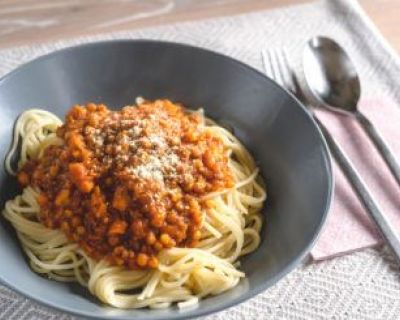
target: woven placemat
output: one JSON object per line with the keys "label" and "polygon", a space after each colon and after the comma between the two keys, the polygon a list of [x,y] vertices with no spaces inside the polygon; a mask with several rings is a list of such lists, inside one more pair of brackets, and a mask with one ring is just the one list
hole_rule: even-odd
{"label": "woven placemat", "polygon": [[[327,0],[275,10],[195,22],[183,23],[140,30],[87,37],[38,45],[14,48],[0,51],[0,76],[5,74],[19,65],[36,57],[61,48],[81,43],[110,39],[132,39],[145,38],[181,42],[207,48],[226,54],[262,70],[260,52],[264,47],[286,46],[294,60],[300,62],[299,54],[306,40],[315,35],[327,35],[336,39],[346,46],[361,73],[364,93],[375,98],[380,96],[400,105],[400,92],[395,85],[400,77],[399,59],[378,34],[362,12],[355,1],[341,0],[333,1]],[[216,319],[380,319],[398,319],[400,314],[400,286],[399,269],[390,254],[383,248],[365,250],[342,257],[318,263],[302,265],[272,288],[246,302],[219,313],[207,317],[207,320]],[[0,319],[74,319],[72,317],[40,305],[0,285]]]}

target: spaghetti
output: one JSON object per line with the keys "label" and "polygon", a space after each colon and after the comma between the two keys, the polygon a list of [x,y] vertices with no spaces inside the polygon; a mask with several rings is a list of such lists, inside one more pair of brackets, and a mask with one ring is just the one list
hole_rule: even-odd
{"label": "spaghetti", "polygon": [[[13,143],[5,162],[6,171],[17,175],[24,188],[21,194],[6,203],[3,213],[15,228],[19,239],[34,271],[57,281],[80,283],[103,302],[118,308],[165,308],[176,302],[180,308],[193,305],[206,296],[219,294],[234,287],[246,275],[238,269],[239,257],[255,250],[259,246],[262,221],[260,211],[266,198],[266,194],[258,170],[251,156],[241,143],[229,132],[203,116],[201,112],[192,114],[166,100],[157,100],[153,102],[137,101],[137,106],[124,108],[121,113],[111,112],[101,105],[90,104],[71,111],[64,126],[56,116],[44,110],[32,109],[21,114],[15,125]],[[127,154],[134,155],[142,152],[142,157],[114,162],[124,154],[119,148],[110,161],[110,168],[100,164],[98,171],[88,173],[93,179],[76,178],[74,166],[78,158],[84,163],[87,159],[105,159],[107,131],[102,127],[106,135],[93,138],[96,143],[89,153],[84,150],[76,154],[76,148],[83,141],[90,147],[89,140],[75,141],[71,132],[77,132],[77,118],[87,132],[88,120],[103,114],[99,122],[103,127],[109,118],[116,120],[115,130],[111,144],[117,147],[119,139],[128,131],[136,132],[135,141],[127,141],[135,146]],[[163,211],[162,201],[179,198],[169,206],[162,224],[157,222],[158,216],[151,216],[149,203],[142,204],[137,196],[143,191],[133,188],[126,202],[125,191],[116,186],[115,175],[119,185],[143,185],[144,190],[151,188],[153,195],[163,195],[173,187],[178,191],[167,197],[156,197],[156,212]],[[90,229],[90,220],[78,221],[74,214],[86,205],[84,200],[73,206],[75,192],[92,205],[84,215],[98,215],[101,207],[96,199],[104,199],[106,205],[101,222],[106,228]],[[70,191],[63,193],[61,188],[52,196],[53,183],[66,176],[67,169],[72,180],[65,182]],[[72,165],[71,158],[64,158],[61,168],[54,170],[54,156],[61,155],[64,149],[76,157]],[[11,161],[20,147],[17,171],[13,169]],[[165,141],[154,137],[154,132],[166,131]],[[54,171],[51,179],[40,178],[41,174]],[[188,176],[195,179],[193,184],[181,179]],[[193,158],[203,159],[203,167]],[[126,126],[121,137],[121,126],[123,122]],[[181,137],[180,143],[173,141],[177,136]],[[139,236],[141,229],[145,230],[143,236]],[[169,161],[159,161],[161,156]],[[142,133],[137,135],[139,125]],[[159,164],[168,163],[168,168]],[[202,180],[200,186],[194,184]],[[96,192],[101,195],[94,198]]]}

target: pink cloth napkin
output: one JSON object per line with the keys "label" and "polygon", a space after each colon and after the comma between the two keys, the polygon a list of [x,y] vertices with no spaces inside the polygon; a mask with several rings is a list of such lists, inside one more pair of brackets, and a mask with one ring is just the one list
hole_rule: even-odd
{"label": "pink cloth napkin", "polygon": [[[380,155],[362,128],[353,117],[338,114],[330,111],[318,110],[317,114],[320,120],[326,125],[336,141],[340,144],[367,185],[382,211],[400,234],[400,189]],[[320,260],[340,255],[382,243],[382,239],[377,229],[350,186],[337,164],[333,160],[333,168],[335,181],[333,202],[325,226],[311,254],[314,260]],[[396,157],[400,162],[400,108],[386,99],[363,99],[360,103],[360,108],[376,127],[388,143]]]}

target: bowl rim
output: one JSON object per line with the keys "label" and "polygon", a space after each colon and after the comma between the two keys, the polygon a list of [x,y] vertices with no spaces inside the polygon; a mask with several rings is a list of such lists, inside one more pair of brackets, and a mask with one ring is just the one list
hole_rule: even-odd
{"label": "bowl rim", "polygon": [[[249,291],[237,297],[207,308],[208,309],[196,308],[183,313],[176,313],[173,319],[190,319],[196,317],[204,316],[221,311],[239,304],[259,294],[274,285],[284,277],[293,271],[309,253],[316,242],[326,221],[330,207],[332,203],[334,190],[334,178],[332,166],[332,158],[326,141],[318,125],[307,109],[300,100],[285,88],[281,86],[262,72],[247,64],[225,54],[194,45],[169,41],[149,39],[113,39],[107,40],[97,41],[74,45],[53,51],[35,58],[18,66],[13,70],[0,77],[0,85],[17,74],[28,68],[33,64],[53,57],[71,51],[93,47],[108,45],[125,44],[148,44],[168,46],[175,48],[196,51],[200,51],[202,54],[213,55],[221,59],[228,60],[232,63],[241,68],[250,71],[259,77],[269,82],[294,100],[299,108],[303,111],[305,116],[317,132],[321,144],[320,147],[322,154],[324,160],[328,186],[327,195],[320,221],[312,237],[308,240],[308,244],[283,268],[273,277],[266,281],[257,288]],[[47,307],[74,315],[81,316],[92,319],[129,319],[124,315],[105,315],[95,314],[82,310],[76,310],[31,294],[15,286],[10,282],[4,279],[2,274],[0,274],[0,283],[20,294]]]}

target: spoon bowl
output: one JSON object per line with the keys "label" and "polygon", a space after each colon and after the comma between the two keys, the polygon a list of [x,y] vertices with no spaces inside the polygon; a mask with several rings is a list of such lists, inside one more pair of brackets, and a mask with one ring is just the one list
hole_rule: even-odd
{"label": "spoon bowl", "polygon": [[345,51],[334,41],[325,37],[313,37],[307,44],[304,50],[303,55],[304,74],[310,89],[316,98],[327,107],[339,112],[353,113],[357,113],[357,104],[361,94],[361,90],[360,81],[354,65]]}

